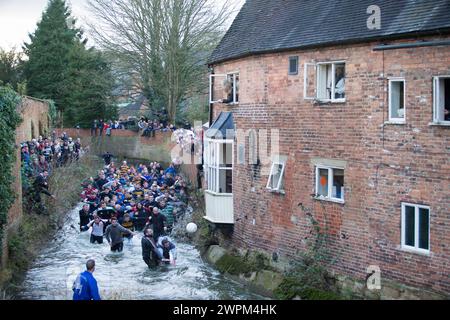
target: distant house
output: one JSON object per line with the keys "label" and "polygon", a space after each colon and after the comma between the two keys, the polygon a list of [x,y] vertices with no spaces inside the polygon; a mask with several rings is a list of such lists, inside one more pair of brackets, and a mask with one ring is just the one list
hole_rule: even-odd
{"label": "distant house", "polygon": [[383,279],[422,289],[446,294],[450,293],[450,64],[450,2],[446,0],[426,1],[366,1],[247,0],[235,20],[210,58],[210,103],[212,110],[212,122],[204,140],[206,220],[218,226],[232,226],[231,244],[237,247],[263,250],[289,259],[305,249],[312,231],[311,216],[328,236],[328,249],[335,261],[330,267],[337,274],[365,281],[369,266],[379,266]]}
{"label": "distant house", "polygon": [[126,119],[129,117],[138,117],[147,113],[150,109],[148,105],[148,100],[142,95],[140,95],[133,99],[135,101],[122,103],[119,106],[118,112],[119,116],[119,119]]}

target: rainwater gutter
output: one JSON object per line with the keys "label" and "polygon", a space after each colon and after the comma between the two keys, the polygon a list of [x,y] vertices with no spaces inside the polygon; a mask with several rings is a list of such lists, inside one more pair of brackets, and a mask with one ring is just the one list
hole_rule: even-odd
{"label": "rainwater gutter", "polygon": [[387,45],[380,45],[373,48],[373,51],[391,50],[396,49],[417,48],[415,47],[439,46],[449,46],[450,44],[450,40],[437,40],[433,41],[421,41],[410,43],[406,43]]}

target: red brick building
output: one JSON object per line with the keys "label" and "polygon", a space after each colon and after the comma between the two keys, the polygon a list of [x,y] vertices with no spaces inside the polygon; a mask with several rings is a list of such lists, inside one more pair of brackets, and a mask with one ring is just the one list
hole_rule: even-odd
{"label": "red brick building", "polygon": [[[211,57],[211,104],[213,123],[205,138],[206,219],[219,225],[233,225],[232,246],[259,249],[289,258],[304,250],[312,229],[308,214],[312,215],[329,237],[328,246],[336,262],[330,266],[337,273],[364,281],[369,265],[379,266],[382,278],[409,286],[446,294],[450,291],[450,1],[425,1],[412,3],[405,1],[378,1],[376,7],[369,1],[282,1],[248,0]],[[279,140],[278,150],[272,145]],[[230,134],[224,137],[227,128]]]}

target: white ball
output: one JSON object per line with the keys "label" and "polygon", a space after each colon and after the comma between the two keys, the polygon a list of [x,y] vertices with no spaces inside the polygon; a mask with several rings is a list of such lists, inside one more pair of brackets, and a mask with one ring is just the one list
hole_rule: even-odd
{"label": "white ball", "polygon": [[191,222],[192,223],[187,224],[186,229],[187,232],[190,233],[195,233],[197,230],[197,226],[196,224]]}

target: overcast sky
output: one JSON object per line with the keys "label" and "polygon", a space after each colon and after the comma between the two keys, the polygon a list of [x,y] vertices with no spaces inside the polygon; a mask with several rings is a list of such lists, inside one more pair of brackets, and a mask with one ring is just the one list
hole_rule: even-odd
{"label": "overcast sky", "polygon": [[[24,41],[29,41],[28,33],[34,32],[37,22],[41,19],[42,13],[46,8],[48,0],[0,0],[0,47],[4,49],[8,50],[15,46],[20,51]],[[89,17],[89,11],[87,7],[88,0],[66,0],[70,5],[72,9],[72,15],[78,19],[78,26],[83,26]],[[240,7],[246,0],[232,0]],[[215,0],[219,5],[224,0]]]}

